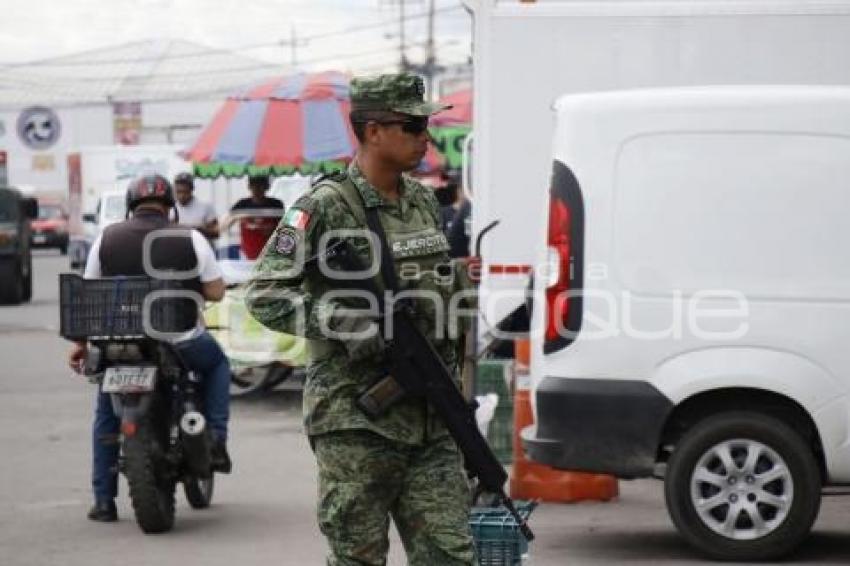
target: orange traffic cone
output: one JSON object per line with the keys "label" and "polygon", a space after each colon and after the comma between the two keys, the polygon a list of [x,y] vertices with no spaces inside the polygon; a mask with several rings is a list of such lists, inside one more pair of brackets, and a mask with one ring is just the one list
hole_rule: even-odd
{"label": "orange traffic cone", "polygon": [[510,483],[510,497],[517,499],[531,499],[552,502],[575,502],[585,500],[609,501],[619,494],[617,479],[611,476],[559,470],[548,466],[530,461],[526,458],[521,442],[520,433],[523,428],[533,424],[533,415],[530,398],[528,367],[529,357],[529,341],[525,339],[515,341],[516,372],[514,402],[513,465]]}

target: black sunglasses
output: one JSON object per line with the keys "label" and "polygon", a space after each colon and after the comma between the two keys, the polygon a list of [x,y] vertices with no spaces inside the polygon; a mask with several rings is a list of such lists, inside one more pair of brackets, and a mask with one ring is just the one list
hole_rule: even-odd
{"label": "black sunglasses", "polygon": [[381,125],[400,125],[403,132],[413,135],[419,135],[426,131],[428,127],[428,117],[419,117],[417,118],[402,119],[394,120],[377,121],[375,122]]}

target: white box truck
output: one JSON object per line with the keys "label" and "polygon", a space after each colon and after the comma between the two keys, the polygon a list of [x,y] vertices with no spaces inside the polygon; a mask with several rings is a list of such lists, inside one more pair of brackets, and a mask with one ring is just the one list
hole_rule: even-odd
{"label": "white box truck", "polygon": [[110,146],[92,146],[81,148],[79,152],[80,158],[82,197],[81,209],[83,213],[94,213],[100,196],[104,191],[115,190],[125,190],[130,180],[147,172],[159,173],[172,180],[177,173],[191,170],[191,164],[183,159],[178,153],[184,147],[175,145],[137,145],[131,146],[114,145]]}
{"label": "white box truck", "polygon": [[[85,146],[75,153],[78,157],[79,171],[70,172],[77,186],[69,195],[70,207],[78,216],[70,219],[71,230],[69,246],[70,268],[79,270],[84,267],[89,248],[100,229],[108,223],[121,219],[124,213],[117,195],[125,191],[128,184],[134,178],[148,172],[158,173],[172,179],[180,172],[191,171],[191,163],[184,160],[178,153],[183,147],[175,145]],[[104,195],[109,195],[108,203],[101,202]]]}
{"label": "white box truck", "polygon": [[534,227],[545,219],[534,215],[544,208],[551,175],[550,150],[554,126],[553,101],[564,94],[650,87],[743,84],[850,84],[850,68],[843,55],[850,52],[850,2],[843,0],[537,0],[465,0],[474,17],[474,141],[472,165],[473,235],[497,218],[501,223],[482,239],[484,266],[481,288],[484,315],[480,328],[484,332],[521,304],[534,259]]}

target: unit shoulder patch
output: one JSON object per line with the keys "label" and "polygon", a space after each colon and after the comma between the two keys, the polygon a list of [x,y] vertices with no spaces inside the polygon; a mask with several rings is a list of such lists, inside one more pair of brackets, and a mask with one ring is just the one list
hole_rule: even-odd
{"label": "unit shoulder patch", "polygon": [[289,256],[293,255],[298,245],[298,234],[294,228],[286,226],[277,231],[275,246],[275,250],[282,255]]}

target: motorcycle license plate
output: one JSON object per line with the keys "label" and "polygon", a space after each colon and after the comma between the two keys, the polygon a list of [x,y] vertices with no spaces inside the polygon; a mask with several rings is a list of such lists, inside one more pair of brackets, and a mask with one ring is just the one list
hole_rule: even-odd
{"label": "motorcycle license plate", "polygon": [[105,393],[136,393],[153,391],[155,385],[156,367],[146,366],[119,366],[107,368],[104,375],[102,385],[102,391]]}

